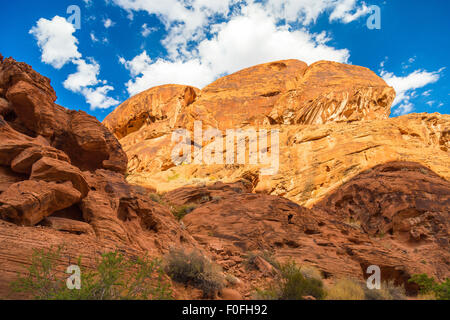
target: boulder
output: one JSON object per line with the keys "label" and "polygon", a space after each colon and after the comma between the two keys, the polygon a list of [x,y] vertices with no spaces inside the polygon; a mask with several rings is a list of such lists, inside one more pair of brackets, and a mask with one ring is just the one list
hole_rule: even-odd
{"label": "boulder", "polygon": [[0,194],[0,218],[23,226],[33,226],[35,225],[54,212],[67,208],[80,201],[82,197],[81,193],[77,190],[69,183],[60,184],[52,182],[28,180],[16,183],[10,186],[7,190]]}
{"label": "boulder", "polygon": [[49,182],[63,182],[70,181],[75,189],[81,193],[82,198],[86,197],[89,191],[89,186],[86,181],[81,171],[76,167],[71,165],[67,162],[51,158],[45,157],[33,164],[31,173],[30,180],[41,180]]}

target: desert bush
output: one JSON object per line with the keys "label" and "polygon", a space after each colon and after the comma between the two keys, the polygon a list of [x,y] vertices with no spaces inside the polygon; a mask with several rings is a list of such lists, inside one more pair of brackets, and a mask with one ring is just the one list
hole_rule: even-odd
{"label": "desert bush", "polygon": [[326,296],[326,300],[365,300],[365,293],[361,284],[354,280],[346,279],[341,279],[335,283],[335,284],[328,288]]}
{"label": "desert bush", "polygon": [[159,203],[163,203],[163,201],[161,195],[160,195],[156,193],[150,193],[149,196],[152,201]]}
{"label": "desert bush", "polygon": [[321,279],[309,278],[305,277],[302,272],[295,262],[287,262],[287,263],[280,265],[280,272],[277,280],[276,278],[274,284],[268,290],[257,290],[256,296],[258,299],[271,300],[303,300],[306,296],[311,296],[317,299],[323,299],[325,295],[323,287],[323,283]]}
{"label": "desert bush", "polygon": [[[36,250],[33,254],[30,265],[25,276],[18,275],[18,279],[10,284],[13,292],[20,292],[28,294],[38,300],[146,300],[153,299],[157,300],[172,299],[172,293],[169,282],[164,273],[161,260],[157,259],[150,260],[146,258],[127,259],[121,253],[111,252],[102,254],[95,270],[91,271],[82,269],[80,290],[68,290],[66,283],[68,275],[55,269],[57,259],[61,259],[62,247],[52,248],[48,250]],[[81,266],[81,258],[78,258],[78,265]]]}
{"label": "desert bush", "polygon": [[322,275],[320,271],[316,268],[312,266],[308,265],[302,265],[300,269],[300,271],[306,279],[317,279],[321,280],[322,279]]}
{"label": "desert bush", "polygon": [[363,286],[366,300],[406,300],[406,292],[404,286],[396,286],[394,281],[389,281],[381,284],[381,289],[376,289],[370,290],[367,286]]}
{"label": "desert bush", "polygon": [[436,299],[441,300],[450,300],[450,278],[447,278],[443,283],[439,283],[433,278],[425,274],[419,274],[417,275],[413,275],[409,281],[410,282],[415,283],[419,286],[421,295],[433,295]]}
{"label": "desert bush", "polygon": [[199,252],[195,250],[188,252],[183,249],[171,249],[165,260],[165,269],[168,275],[175,281],[182,283],[191,285],[202,290],[205,297],[209,298],[214,297],[219,290],[223,288],[225,280],[220,267],[213,263]]}
{"label": "desert bush", "polygon": [[197,205],[193,204],[187,204],[185,205],[172,207],[171,213],[179,220],[182,220],[185,216],[193,211],[197,208]]}

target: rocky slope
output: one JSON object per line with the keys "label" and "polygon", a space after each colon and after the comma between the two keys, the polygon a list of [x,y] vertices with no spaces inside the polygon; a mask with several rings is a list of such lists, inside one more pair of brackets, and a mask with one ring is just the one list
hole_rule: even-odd
{"label": "rocky slope", "polygon": [[[425,272],[442,279],[449,276],[448,234],[449,218],[450,116],[437,114],[414,114],[389,119],[391,105],[396,93],[380,78],[366,68],[322,61],[309,66],[300,61],[290,60],[257,65],[220,79],[201,90],[194,89],[195,97],[186,103],[183,86],[173,98],[179,107],[175,118],[168,117],[165,121],[172,120],[172,130],[153,131],[163,122],[152,116],[141,122],[127,135],[116,134],[129,158],[127,181],[153,188],[164,195],[165,202],[174,205],[193,205],[197,208],[181,221],[200,245],[231,273],[249,279],[243,294],[249,294],[251,287],[259,287],[258,279],[265,279],[263,273],[250,275],[242,267],[242,257],[249,251],[270,251],[280,259],[292,259],[317,266],[327,277],[357,276],[363,279],[365,268],[372,264],[381,266],[384,279],[392,279],[407,286],[410,292],[416,290],[406,282],[411,274]],[[177,167],[171,159],[173,130],[179,128],[194,131],[194,121],[202,121],[203,128],[234,129],[279,130],[280,169],[276,175],[260,175],[261,165],[239,164],[203,164],[185,163]],[[157,87],[142,93],[117,108],[103,123],[113,131],[127,126],[129,105],[139,105],[140,110],[146,110],[146,104],[152,105],[157,92],[165,92],[165,87]],[[210,141],[203,141],[201,152],[214,144]]]}
{"label": "rocky slope", "polygon": [[147,189],[130,185],[125,180],[124,174],[127,163],[127,157],[115,137],[94,118],[83,112],[69,111],[55,104],[56,96],[48,79],[38,74],[27,65],[10,59],[0,59],[0,220],[0,273],[0,296],[4,298],[9,290],[8,284],[29,262],[33,249],[65,244],[67,253],[74,261],[81,253],[87,262],[95,260],[100,252],[117,248],[130,254],[142,254],[161,255],[172,246],[184,245],[193,247],[196,243],[189,234],[183,230],[168,209],[150,200]]}
{"label": "rocky slope", "polygon": [[[251,294],[274,276],[267,261],[260,259],[256,270],[247,270],[244,263],[249,251],[270,251],[279,260],[294,259],[300,263],[316,266],[329,282],[341,277],[364,277],[367,266],[374,264],[381,266],[383,278],[406,284],[410,294],[418,290],[406,282],[413,273],[427,273],[441,279],[450,276],[450,261],[448,237],[450,196],[449,169],[450,116],[421,114],[387,119],[395,92],[366,68],[323,62],[309,66],[295,59],[256,66],[219,80],[202,90],[187,86],[169,85],[150,89],[124,103],[105,120],[105,127],[86,113],[67,110],[55,104],[56,95],[48,79],[38,74],[29,65],[0,57],[0,298],[8,297],[8,284],[29,264],[32,250],[65,244],[64,261],[57,261],[62,271],[81,254],[86,267],[92,267],[100,252],[118,250],[130,256],[162,256],[172,247],[197,248],[239,280],[233,290],[226,289],[218,296],[233,298],[251,298]],[[192,129],[195,120],[202,120],[205,127],[217,125],[220,129],[256,127],[280,130],[280,170],[276,176],[260,176],[259,165],[173,165],[171,158],[171,132],[178,128]],[[192,288],[176,285],[177,298],[201,298],[201,294]],[[194,210],[178,222],[171,210],[189,204]],[[151,192],[167,191],[159,202],[151,199]]]}

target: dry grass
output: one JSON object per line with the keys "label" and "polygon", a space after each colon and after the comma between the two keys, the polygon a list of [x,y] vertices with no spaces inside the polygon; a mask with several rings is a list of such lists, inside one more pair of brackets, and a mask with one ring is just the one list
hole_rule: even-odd
{"label": "dry grass", "polygon": [[365,294],[361,284],[354,280],[346,279],[341,279],[335,283],[335,284],[328,288],[327,293],[326,300],[365,300]]}

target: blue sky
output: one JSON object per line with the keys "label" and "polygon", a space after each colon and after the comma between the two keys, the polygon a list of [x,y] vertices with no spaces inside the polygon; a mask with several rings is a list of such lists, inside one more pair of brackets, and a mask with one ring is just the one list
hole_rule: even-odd
{"label": "blue sky", "polygon": [[[153,86],[168,83],[188,84],[201,88],[219,77],[259,63],[283,59],[299,59],[309,63],[325,59],[365,66],[373,70],[395,88],[398,94],[391,116],[415,112],[429,112],[450,113],[450,72],[448,63],[450,20],[450,2],[439,0],[418,1],[344,0],[95,0],[69,0],[43,1],[10,1],[2,3],[0,15],[0,53],[28,63],[37,71],[50,78],[58,96],[57,103],[67,108],[86,111],[101,120],[119,104],[131,96]],[[381,29],[368,29],[367,22],[374,14],[373,5],[381,9]],[[80,9],[80,29],[75,28],[77,20],[70,19],[76,11],[67,11],[73,4]]]}

